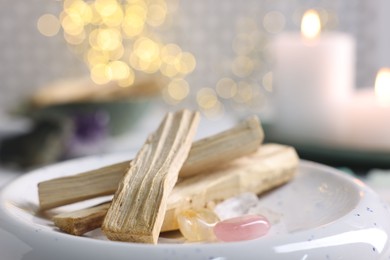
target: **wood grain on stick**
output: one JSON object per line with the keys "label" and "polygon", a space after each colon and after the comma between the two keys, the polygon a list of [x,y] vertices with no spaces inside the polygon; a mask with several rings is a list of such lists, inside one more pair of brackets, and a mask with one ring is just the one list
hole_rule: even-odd
{"label": "wood grain on stick", "polygon": [[[185,178],[205,171],[230,162],[235,159],[255,152],[264,140],[264,133],[257,117],[251,117],[232,128],[222,132],[200,140],[193,143],[189,155],[180,172],[179,176]],[[112,194],[116,191],[119,181],[130,166],[130,160],[71,176],[63,177],[42,182],[38,184],[38,190],[40,206],[40,210],[45,210],[92,198],[104,195]]]}
{"label": "wood grain on stick", "polygon": [[[203,207],[208,203],[212,201],[220,201],[244,192],[253,192],[257,194],[262,194],[262,193],[286,183],[294,177],[299,161],[298,156],[293,147],[275,144],[265,144],[254,154],[234,161],[230,164],[200,175],[191,177],[177,184],[169,196],[167,208],[163,224],[161,231],[177,230],[178,226],[176,219],[176,214],[182,209],[190,207],[198,208]],[[55,217],[62,226],[77,226],[77,223],[83,221],[83,225],[88,221],[85,219],[79,220],[79,214],[77,210],[75,213],[69,212],[66,216],[60,215]],[[101,212],[101,219],[90,218],[90,222],[102,223],[106,210],[100,208]],[[96,212],[95,206],[88,210]],[[89,224],[87,226],[93,227],[95,225]]]}
{"label": "wood grain on stick", "polygon": [[134,159],[130,164],[130,168],[120,182],[111,204],[102,225],[102,229],[105,234],[110,240],[138,242],[145,243],[152,243],[156,244],[160,233],[166,209],[168,197],[177,181],[179,173],[189,153],[199,120],[199,114],[185,110],[173,114],[169,112],[155,133],[151,134]]}
{"label": "wood grain on stick", "polygon": [[261,144],[264,138],[264,133],[260,125],[258,117],[253,116],[228,130],[207,138],[205,138],[194,143],[190,152],[189,156],[180,173],[180,177],[188,177],[230,162],[235,159],[255,152]]}
{"label": "wood grain on stick", "polygon": [[61,230],[67,233],[78,236],[95,229],[101,227],[103,221],[111,202],[107,202],[96,206],[67,213],[63,213],[55,216],[53,219],[54,224]]}
{"label": "wood grain on stick", "polygon": [[53,179],[39,183],[38,186],[38,192],[40,205],[40,209],[43,210],[49,209],[88,199],[106,195],[110,195],[114,194],[123,175],[130,166],[130,161],[123,162],[86,172],[86,173],[70,176]]}

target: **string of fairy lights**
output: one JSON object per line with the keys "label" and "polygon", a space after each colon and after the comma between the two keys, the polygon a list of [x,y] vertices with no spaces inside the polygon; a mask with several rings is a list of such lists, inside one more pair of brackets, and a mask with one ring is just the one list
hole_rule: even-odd
{"label": "string of fairy lights", "polygon": [[[273,77],[271,69],[265,65],[268,61],[268,38],[286,29],[287,19],[286,15],[281,12],[274,10],[264,11],[259,25],[258,19],[249,17],[237,21],[235,35],[231,43],[233,54],[225,71],[216,76],[215,82],[206,87],[192,86],[186,78],[191,73],[196,73],[197,61],[193,53],[184,50],[176,43],[165,43],[156,31],[167,25],[178,7],[177,0],[131,0],[64,0],[62,10],[59,15],[45,14],[40,17],[37,23],[38,30],[44,35],[49,37],[57,35],[61,31],[66,42],[77,55],[83,59],[89,69],[91,79],[97,84],[105,84],[111,81],[115,81],[119,87],[131,87],[138,76],[161,74],[168,79],[168,83],[161,93],[167,104],[176,105],[190,97],[194,97],[197,105],[207,116],[213,117],[223,114],[227,105],[236,109],[244,109],[260,110],[266,99],[267,93],[272,93]],[[330,20],[330,13],[324,9],[320,9],[323,20]],[[295,12],[291,19],[298,22],[299,12]]]}

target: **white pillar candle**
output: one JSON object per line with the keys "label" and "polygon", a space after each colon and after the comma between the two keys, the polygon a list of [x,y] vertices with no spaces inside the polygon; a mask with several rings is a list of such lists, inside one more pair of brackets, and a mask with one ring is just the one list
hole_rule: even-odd
{"label": "white pillar candle", "polygon": [[375,89],[373,88],[357,91],[351,99],[347,108],[348,135],[346,135],[343,141],[343,146],[366,151],[384,151],[388,152],[390,148],[390,69],[381,69],[378,73],[375,85]]}
{"label": "white pillar candle", "polygon": [[283,136],[297,140],[310,142],[335,141],[345,128],[343,124],[340,106],[349,98],[354,88],[355,66],[355,44],[353,38],[346,34],[337,32],[320,33],[320,25],[318,16],[314,18],[311,10],[308,18],[306,13],[302,22],[302,33],[283,33],[276,37],[272,44],[275,61],[274,73],[275,113],[275,121],[276,131]]}

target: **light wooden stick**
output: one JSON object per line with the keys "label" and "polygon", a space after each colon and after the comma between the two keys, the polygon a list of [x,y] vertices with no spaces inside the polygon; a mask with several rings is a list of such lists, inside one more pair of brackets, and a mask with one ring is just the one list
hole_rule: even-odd
{"label": "light wooden stick", "polygon": [[131,163],[129,171],[124,176],[120,182],[111,204],[102,224],[102,230],[110,240],[138,242],[145,243],[152,243],[156,244],[160,233],[166,209],[168,197],[177,181],[179,172],[187,157],[194,137],[199,119],[199,114],[185,110],[173,114],[169,112],[156,132],[151,135]]}
{"label": "light wooden stick", "polygon": [[[295,151],[292,147],[274,144],[265,144],[254,154],[250,156],[236,160],[231,164],[214,170],[208,174],[191,177],[176,185],[169,197],[167,209],[162,229],[162,231],[168,231],[177,229],[178,225],[176,219],[176,215],[181,209],[189,207],[204,207],[209,201],[219,201],[239,194],[243,192],[252,192],[259,194],[274,188],[292,179],[295,174],[299,159]],[[75,231],[69,230],[69,227],[84,225],[92,227],[102,223],[106,210],[99,208],[101,215],[100,219],[85,217],[87,218],[80,218],[81,213],[78,211],[61,214],[54,217],[55,224],[61,229],[74,235]],[[81,210],[81,212],[96,212],[95,206],[89,209]],[[90,225],[89,221],[95,223]]]}
{"label": "light wooden stick", "polygon": [[202,172],[224,164],[230,162],[235,159],[255,152],[261,144],[264,138],[264,133],[260,125],[258,117],[252,116],[243,122],[232,128],[227,131],[222,132],[216,135],[197,141],[193,146],[190,152],[189,156],[180,173],[180,177],[187,177],[195,175]]}
{"label": "light wooden stick", "polygon": [[63,231],[70,234],[79,236],[85,233],[95,229],[101,227],[101,226],[111,203],[112,202],[108,202],[96,206],[67,213],[64,213],[57,215],[53,218],[54,224],[58,227]]}
{"label": "light wooden stick", "polygon": [[[193,143],[188,157],[180,172],[180,177],[188,177],[227,163],[235,159],[255,152],[261,144],[264,138],[264,133],[257,117],[251,117],[232,128],[217,134]],[[39,201],[41,211],[100,196],[112,194],[116,191],[119,181],[130,166],[130,161],[126,161],[101,168],[76,175],[54,179],[42,182],[38,184]]]}
{"label": "light wooden stick", "polygon": [[130,160],[105,167],[90,171],[79,175],[53,179],[48,181],[42,182],[38,184],[38,192],[40,205],[40,209],[45,210],[65,205],[84,200],[101,196],[114,194],[123,175],[130,166]]}

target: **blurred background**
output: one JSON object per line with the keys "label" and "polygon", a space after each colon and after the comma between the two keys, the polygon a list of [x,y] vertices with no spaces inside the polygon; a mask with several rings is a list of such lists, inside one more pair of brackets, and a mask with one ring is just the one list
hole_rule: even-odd
{"label": "blurred background", "polygon": [[[303,157],[341,166],[350,165],[388,167],[390,156],[389,111],[368,98],[355,93],[361,90],[372,90],[379,70],[390,67],[390,41],[389,24],[390,2],[386,0],[322,0],[248,0],[244,1],[220,0],[62,0],[1,0],[0,5],[0,163],[11,167],[32,168],[59,160],[92,154],[136,148],[143,143],[143,137],[157,125],[165,111],[183,108],[199,109],[206,120],[202,126],[200,136],[219,131],[250,114],[258,114],[264,124],[267,140],[292,144],[297,147]],[[319,67],[311,75],[326,73],[325,79],[335,76],[329,85],[334,86],[343,81],[336,94],[346,88],[347,96],[337,102],[327,101],[318,110],[308,100],[323,102],[324,93],[320,91],[321,101],[311,97],[319,94],[303,89],[294,92],[298,95],[286,94],[290,85],[310,85],[313,89],[330,87],[321,83],[327,80],[291,78],[288,73],[297,74],[306,67]],[[324,36],[313,44],[319,46],[314,52],[299,40],[295,48],[287,45],[297,41],[290,33],[300,33],[303,14],[313,8],[318,14]],[[366,119],[354,114],[358,110],[372,111],[365,115]],[[289,50],[298,53],[296,57],[290,57]],[[337,64],[341,60],[346,60],[339,70]],[[307,115],[306,109],[314,111],[314,115]],[[313,60],[306,57],[320,57]]]}

